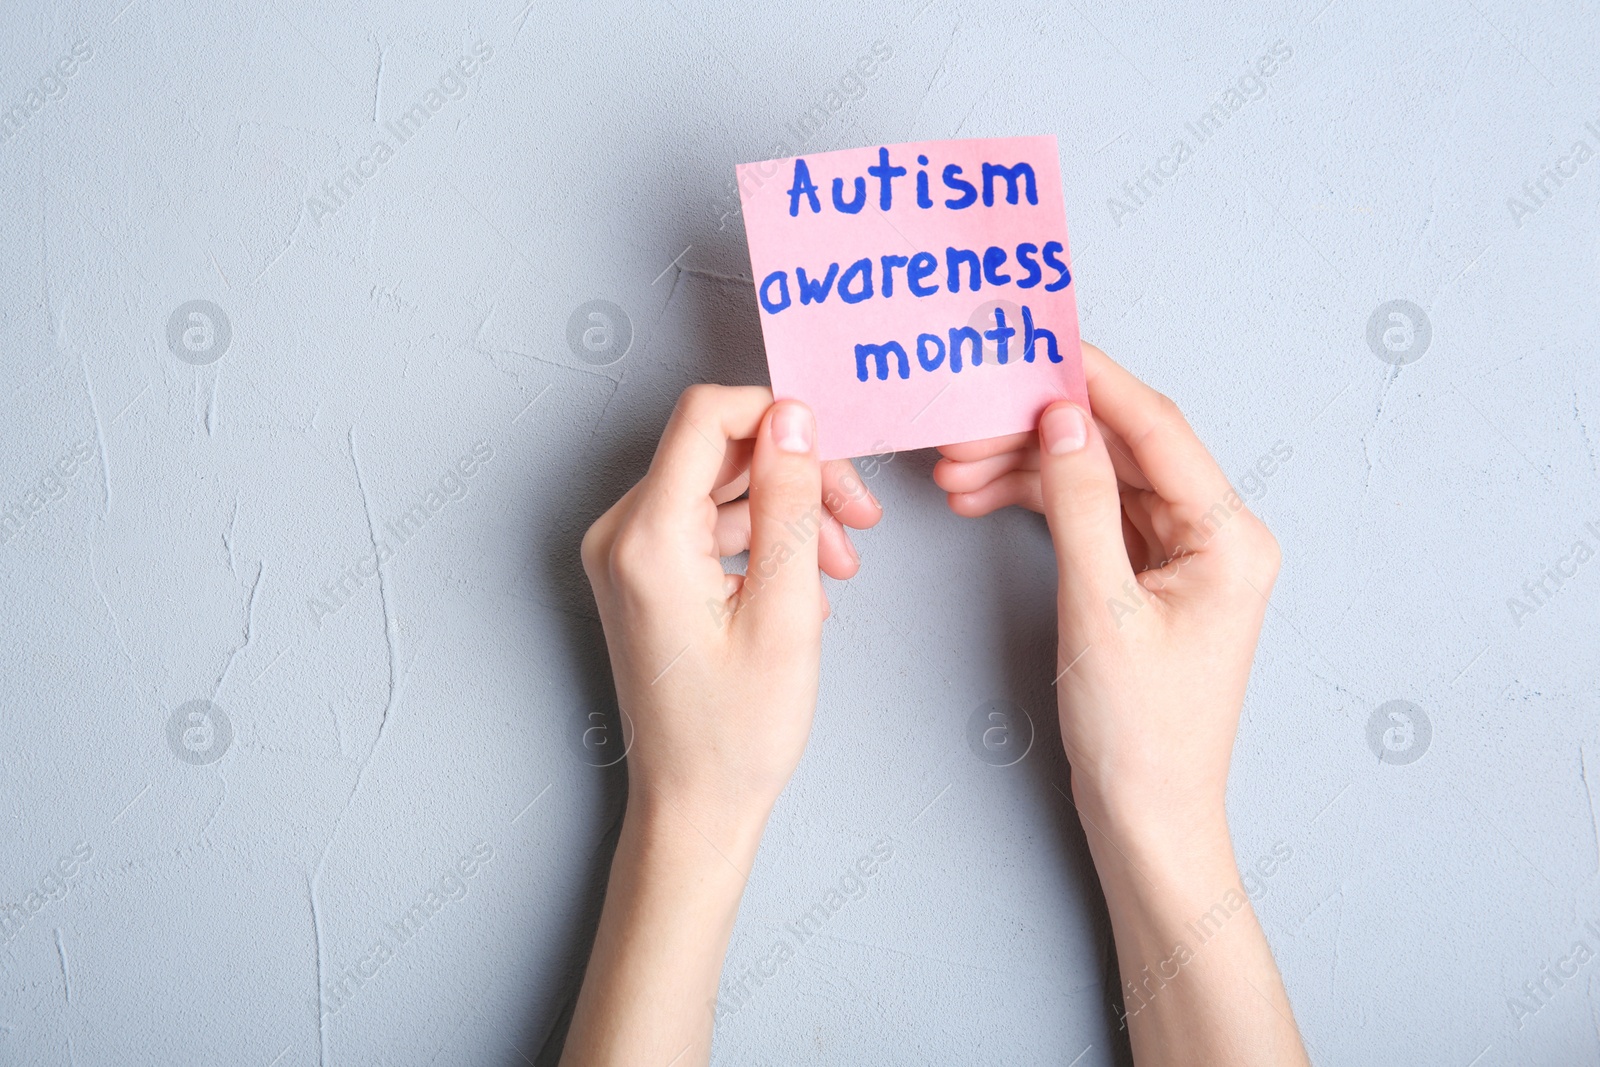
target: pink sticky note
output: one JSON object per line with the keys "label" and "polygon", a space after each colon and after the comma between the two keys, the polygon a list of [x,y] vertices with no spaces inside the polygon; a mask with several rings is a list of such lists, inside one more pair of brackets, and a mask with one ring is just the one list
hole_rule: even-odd
{"label": "pink sticky note", "polygon": [[1087,407],[1056,140],[1049,136],[924,142],[838,151],[737,166],[737,176],[774,395],[805,401],[816,413],[822,458],[840,458],[954,443],[1033,429],[1046,406],[1065,397]]}

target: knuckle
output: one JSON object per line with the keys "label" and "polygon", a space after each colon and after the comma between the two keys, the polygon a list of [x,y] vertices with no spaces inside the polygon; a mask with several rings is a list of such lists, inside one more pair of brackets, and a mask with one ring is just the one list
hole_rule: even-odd
{"label": "knuckle", "polygon": [[659,567],[658,555],[652,537],[641,527],[630,524],[618,533],[611,545],[607,561],[607,568],[612,578],[618,585],[631,588],[639,586],[647,576]]}
{"label": "knuckle", "polygon": [[720,390],[720,386],[704,383],[697,383],[686,388],[680,396],[677,409],[686,417],[697,422],[704,418],[717,406]]}
{"label": "knuckle", "polygon": [[1177,428],[1187,424],[1180,406],[1169,396],[1163,393],[1158,393],[1156,398],[1157,416],[1160,423],[1167,428]]}
{"label": "knuckle", "polygon": [[599,572],[606,555],[604,541],[605,533],[602,520],[596,520],[585,532],[580,543],[580,559],[587,575],[592,579]]}
{"label": "knuckle", "polygon": [[1253,583],[1264,588],[1274,582],[1280,570],[1282,558],[1281,548],[1276,538],[1264,523],[1251,514],[1241,528],[1238,540],[1238,565],[1242,573]]}
{"label": "knuckle", "polygon": [[1127,443],[1135,448],[1149,444],[1158,447],[1165,447],[1188,430],[1188,424],[1178,404],[1165,394],[1157,393],[1154,400],[1154,407],[1147,422]]}
{"label": "knuckle", "polygon": [[1282,557],[1282,549],[1277,539],[1264,524],[1259,526],[1261,540],[1260,557],[1265,577],[1269,580],[1274,580],[1281,571]]}
{"label": "knuckle", "polygon": [[1193,436],[1194,432],[1184,413],[1176,401],[1164,394],[1159,394],[1154,430],[1164,442],[1173,443]]}
{"label": "knuckle", "polygon": [[821,499],[820,481],[814,470],[784,464],[778,469],[767,471],[758,488],[758,495],[763,496],[772,506],[786,510],[800,510],[807,504]]}
{"label": "knuckle", "polygon": [[1116,480],[1097,473],[1081,475],[1070,480],[1063,486],[1063,492],[1056,494],[1054,510],[1068,518],[1076,520],[1099,516],[1107,510],[1111,501],[1117,500]]}

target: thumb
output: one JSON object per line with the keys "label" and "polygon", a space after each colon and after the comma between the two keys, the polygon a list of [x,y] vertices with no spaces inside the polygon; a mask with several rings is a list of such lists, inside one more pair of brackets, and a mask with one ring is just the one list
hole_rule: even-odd
{"label": "thumb", "polygon": [[[1042,500],[1056,554],[1060,579],[1060,604],[1063,612],[1085,621],[1087,611],[1104,612],[1108,598],[1121,595],[1133,575],[1122,533],[1121,506],[1116,476],[1104,438],[1086,411],[1072,402],[1059,402],[1046,409],[1039,423]],[[1063,617],[1063,625],[1074,620]]]}
{"label": "thumb", "polygon": [[823,598],[818,566],[819,533],[826,519],[821,503],[821,465],[817,455],[815,420],[809,408],[799,401],[785,400],[773,404],[758,429],[750,470],[750,549],[746,577],[741,590],[741,615],[748,613],[751,625],[791,631],[797,621],[810,628],[821,624]]}

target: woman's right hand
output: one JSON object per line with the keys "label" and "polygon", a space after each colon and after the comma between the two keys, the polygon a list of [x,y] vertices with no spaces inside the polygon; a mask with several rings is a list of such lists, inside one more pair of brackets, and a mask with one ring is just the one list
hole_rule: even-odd
{"label": "woman's right hand", "polygon": [[980,515],[1012,503],[1045,513],[1056,549],[1059,578],[1058,693],[1063,736],[1073,771],[1073,794],[1090,818],[1107,820],[1107,830],[1212,826],[1222,819],[1228,765],[1253,655],[1279,562],[1279,548],[1267,528],[1249,511],[1172,401],[1146,386],[1091,345],[1082,345],[1093,418],[1069,401],[1052,405],[1041,418],[1039,433],[947,446],[933,474],[957,514]]}
{"label": "woman's right hand", "polygon": [[1275,1065],[1307,1063],[1284,987],[1235,865],[1225,807],[1229,765],[1251,663],[1281,556],[1274,538],[1244,504],[1171,401],[1144,385],[1091,345],[1082,348],[1093,416],[1070,402],[1054,403],[1041,417],[1038,433],[945,447],[934,476],[958,514],[976,516],[1015,503],[1046,514],[1058,563],[1057,701],[1063,741],[1072,770],[1072,791],[1111,915],[1134,1058],[1141,1067],[1181,1064]]}

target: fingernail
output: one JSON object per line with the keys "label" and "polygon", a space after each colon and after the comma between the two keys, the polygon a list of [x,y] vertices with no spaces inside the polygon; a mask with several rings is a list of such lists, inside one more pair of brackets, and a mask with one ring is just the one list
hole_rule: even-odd
{"label": "fingernail", "polygon": [[843,539],[847,551],[853,562],[859,564],[860,560],[859,554],[847,533]]}
{"label": "fingernail", "polygon": [[788,453],[807,454],[811,452],[814,433],[814,420],[812,414],[804,405],[793,403],[779,404],[772,418],[772,431],[775,443],[780,450]]}
{"label": "fingernail", "polygon": [[1040,430],[1045,450],[1052,455],[1065,455],[1083,447],[1087,439],[1087,425],[1083,412],[1076,405],[1062,404],[1047,411],[1041,419]]}

